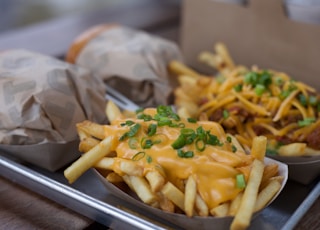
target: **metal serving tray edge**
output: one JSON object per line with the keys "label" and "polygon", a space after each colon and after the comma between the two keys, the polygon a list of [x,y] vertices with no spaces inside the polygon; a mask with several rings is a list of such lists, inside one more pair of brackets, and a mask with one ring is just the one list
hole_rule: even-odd
{"label": "metal serving tray edge", "polygon": [[[119,200],[106,190],[93,171],[89,171],[82,176],[75,184],[69,185],[63,175],[63,171],[52,172],[30,165],[17,161],[0,152],[0,175],[35,192],[98,222],[113,229],[128,229],[128,225],[133,229],[178,229],[180,227],[162,220],[154,219],[146,213],[141,213],[133,207],[128,206],[124,201]],[[319,196],[320,194],[320,181],[307,186],[299,184],[295,182],[289,181],[282,193],[272,204],[261,212],[253,221],[249,229],[279,229],[288,230],[294,228],[299,221]]]}

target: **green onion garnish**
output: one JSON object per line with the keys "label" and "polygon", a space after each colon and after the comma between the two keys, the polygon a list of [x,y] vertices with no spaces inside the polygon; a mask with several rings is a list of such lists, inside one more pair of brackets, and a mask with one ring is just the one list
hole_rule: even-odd
{"label": "green onion garnish", "polygon": [[146,159],[147,163],[151,163],[152,161],[152,157],[148,155],[147,154]]}
{"label": "green onion garnish", "polygon": [[192,158],[194,155],[193,151],[187,151],[185,152],[181,149],[180,148],[177,152],[178,156],[182,158]]}
{"label": "green onion garnish", "polygon": [[255,91],[256,95],[260,96],[265,92],[266,88],[265,86],[261,84],[257,84],[255,88]]}
{"label": "green onion garnish", "polygon": [[236,152],[237,150],[236,146],[234,145],[230,146],[232,147],[232,152]]}
{"label": "green onion garnish", "polygon": [[196,123],[198,121],[196,119],[192,118],[187,118],[187,121],[190,123]]}
{"label": "green onion garnish", "polygon": [[307,126],[315,122],[317,120],[313,117],[309,118],[305,118],[304,120],[300,120],[298,121],[298,125],[301,127]]}
{"label": "green onion garnish", "polygon": [[186,139],[184,135],[179,135],[178,138],[170,145],[175,149],[179,149],[185,146],[186,142],[185,138]]}
{"label": "green onion garnish", "polygon": [[237,92],[241,92],[242,90],[243,85],[241,84],[236,85],[234,86],[234,90]]}
{"label": "green onion garnish", "polygon": [[318,101],[316,96],[309,96],[309,104],[312,106],[318,105],[317,104]]}
{"label": "green onion garnish", "polygon": [[229,111],[227,110],[223,110],[223,118],[226,119],[229,117]]}
{"label": "green onion garnish", "polygon": [[136,153],[132,158],[133,161],[137,161],[142,159],[143,157],[144,159],[145,153],[146,152],[141,152],[143,151]]}
{"label": "green onion garnish", "polygon": [[147,134],[148,136],[152,136],[156,133],[157,129],[157,125],[155,124],[150,124],[148,127]]}
{"label": "green onion garnish", "polygon": [[126,138],[128,137],[132,137],[136,135],[136,134],[139,130],[141,126],[139,123],[136,124],[130,127],[130,130],[122,135],[119,140],[122,141]]}
{"label": "green onion garnish", "polygon": [[137,149],[138,147],[138,139],[135,137],[133,137],[129,139],[128,144],[131,149]]}
{"label": "green onion garnish", "polygon": [[307,106],[307,99],[305,95],[301,94],[300,95],[299,93],[298,98],[300,102],[303,106]]}
{"label": "green onion garnish", "polygon": [[200,139],[197,139],[195,143],[196,149],[199,151],[204,151],[205,147],[205,143],[204,140]]}
{"label": "green onion garnish", "polygon": [[245,178],[243,174],[237,174],[236,177],[236,184],[237,188],[242,189],[246,187],[246,185]]}
{"label": "green onion garnish", "polygon": [[209,133],[208,134],[208,139],[206,143],[214,146],[222,146],[223,144],[219,141],[218,137]]}
{"label": "green onion garnish", "polygon": [[154,144],[152,140],[150,139],[145,138],[147,137],[143,137],[141,140],[141,148],[146,149],[150,149],[153,145]]}

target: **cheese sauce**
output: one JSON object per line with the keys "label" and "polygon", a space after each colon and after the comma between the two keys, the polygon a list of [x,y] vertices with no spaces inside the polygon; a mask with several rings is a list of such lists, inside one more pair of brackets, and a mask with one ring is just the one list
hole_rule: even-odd
{"label": "cheese sauce", "polygon": [[[120,119],[112,122],[112,125],[105,125],[105,130],[106,136],[110,135],[114,136],[113,150],[117,153],[117,157],[134,160],[144,167],[144,173],[156,169],[160,168],[165,177],[179,188],[182,189],[183,185],[183,181],[193,174],[196,179],[198,192],[208,205],[210,209],[224,202],[234,199],[242,189],[237,188],[236,183],[236,174],[244,174],[246,180],[250,171],[248,167],[252,162],[252,158],[244,153],[236,150],[232,151],[233,147],[232,143],[228,141],[227,136],[221,126],[217,123],[205,121],[200,121],[193,123],[181,119],[178,123],[184,123],[183,127],[158,126],[155,134],[151,136],[147,135],[149,124],[157,124],[156,120],[145,121],[141,119]],[[178,149],[174,149],[172,145],[178,138],[182,129],[195,130],[200,127],[207,132],[218,137],[218,142],[216,145],[200,143],[201,148],[194,142],[185,145],[179,149],[184,153],[192,151],[192,156],[178,154]],[[134,124],[140,124],[140,128],[133,137],[122,138]],[[153,117],[157,113],[156,109],[147,109],[142,112]],[[144,144],[149,140],[151,140],[152,145],[146,148]],[[133,121],[131,125],[124,125],[127,120]]]}

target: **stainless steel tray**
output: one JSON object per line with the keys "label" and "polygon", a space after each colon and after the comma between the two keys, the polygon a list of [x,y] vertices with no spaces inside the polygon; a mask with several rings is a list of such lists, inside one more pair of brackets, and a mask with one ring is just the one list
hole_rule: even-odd
{"label": "stainless steel tray", "polygon": [[[128,204],[109,193],[98,179],[93,170],[90,170],[86,173],[76,182],[72,185],[69,185],[63,175],[63,169],[56,172],[51,172],[17,160],[10,157],[0,152],[0,175],[35,192],[98,222],[113,229],[131,229],[181,229],[180,227],[159,218],[156,219],[149,214],[145,213],[133,206]],[[249,229],[269,229],[267,230],[279,229],[288,230],[293,228],[320,195],[320,182],[319,180],[307,186],[289,180],[283,191],[277,199],[259,215],[254,219]]]}

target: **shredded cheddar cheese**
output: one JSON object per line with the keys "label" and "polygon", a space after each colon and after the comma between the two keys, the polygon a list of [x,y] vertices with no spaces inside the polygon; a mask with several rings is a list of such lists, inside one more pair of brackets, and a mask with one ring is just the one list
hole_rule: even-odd
{"label": "shredded cheddar cheese", "polygon": [[[227,132],[238,135],[240,142],[249,150],[251,146],[252,140],[255,136],[262,135],[267,136],[270,143],[278,143],[275,145],[270,145],[271,148],[277,148],[277,146],[298,142],[306,143],[309,148],[320,151],[320,126],[319,122],[320,116],[320,96],[314,88],[299,81],[294,80],[284,73],[273,70],[264,70],[254,66],[250,69],[240,66],[229,65],[226,61],[226,66],[224,67],[217,64],[219,73],[214,77],[199,75],[196,81],[204,81],[203,78],[211,80],[205,85],[193,85],[194,89],[191,88],[187,91],[183,91],[184,103],[181,102],[181,97],[175,93],[175,103],[178,109],[186,105],[188,100],[192,100],[197,105],[197,109],[187,110],[189,115],[193,115],[197,118],[203,118],[220,123]],[[231,115],[225,118],[225,114]],[[181,88],[179,86],[175,92]]]}

